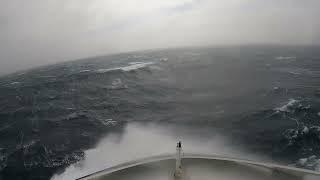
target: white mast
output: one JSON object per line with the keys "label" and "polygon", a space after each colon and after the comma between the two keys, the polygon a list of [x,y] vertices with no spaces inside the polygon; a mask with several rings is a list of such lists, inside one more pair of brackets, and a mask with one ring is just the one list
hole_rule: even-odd
{"label": "white mast", "polygon": [[176,167],[175,169],[174,176],[179,178],[179,176],[180,178],[182,174],[181,159],[182,154],[181,156],[182,149],[181,142],[180,140],[177,144],[176,151]]}

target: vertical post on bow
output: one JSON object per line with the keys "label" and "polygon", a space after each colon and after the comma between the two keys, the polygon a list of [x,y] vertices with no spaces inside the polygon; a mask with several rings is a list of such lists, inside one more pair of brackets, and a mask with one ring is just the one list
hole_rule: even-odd
{"label": "vertical post on bow", "polygon": [[180,178],[182,174],[181,159],[182,153],[181,155],[182,151],[182,145],[180,140],[177,144],[176,151],[176,165],[175,169],[174,176]]}

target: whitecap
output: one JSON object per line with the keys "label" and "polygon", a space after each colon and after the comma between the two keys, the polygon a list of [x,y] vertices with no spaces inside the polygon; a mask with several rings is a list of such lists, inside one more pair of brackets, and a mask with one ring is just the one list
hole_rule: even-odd
{"label": "whitecap", "polygon": [[117,78],[113,80],[111,84],[111,87],[109,88],[114,89],[125,89],[129,87],[121,81],[123,80],[119,79],[121,78]]}
{"label": "whitecap", "polygon": [[80,73],[86,72],[90,72],[92,70],[84,69],[86,70],[81,70]]}
{"label": "whitecap", "polygon": [[121,70],[121,68],[111,68],[107,69],[99,69],[95,71],[98,73],[104,73],[117,70]]}
{"label": "whitecap", "polygon": [[121,68],[121,70],[125,71],[129,71],[137,69],[143,68],[149,65],[153,64],[155,63],[149,62],[144,62],[146,63],[141,63],[128,66],[124,67]]}
{"label": "whitecap", "polygon": [[164,62],[168,61],[168,58],[160,58],[160,61]]}
{"label": "whitecap", "polygon": [[290,74],[297,75],[301,75],[301,73],[292,71],[289,71]]}
{"label": "whitecap", "polygon": [[290,108],[294,105],[300,101],[293,99],[289,99],[289,102],[286,104],[280,107],[273,109],[276,110],[278,112],[290,112]]}
{"label": "whitecap", "polygon": [[106,119],[101,121],[103,125],[108,126],[113,126],[117,125],[117,121],[115,121],[111,119]]}
{"label": "whitecap", "polygon": [[118,86],[122,84],[122,80],[119,78],[115,79],[112,83],[112,86]]}
{"label": "whitecap", "polygon": [[315,74],[315,72],[310,70],[310,69],[303,68],[287,67],[282,67],[280,68],[274,68],[273,70],[280,72],[287,73],[295,75],[310,75]]}
{"label": "whitecap", "polygon": [[9,83],[12,85],[20,84],[22,82],[13,82]]}
{"label": "whitecap", "polygon": [[131,62],[127,64],[132,65],[144,63],[145,62]]}
{"label": "whitecap", "polygon": [[297,163],[294,165],[297,167],[301,167],[314,170],[316,171],[320,171],[320,159],[316,157],[318,156],[312,155],[311,156],[307,158],[303,158],[299,159]]}
{"label": "whitecap", "polygon": [[294,56],[279,56],[274,58],[277,60],[294,60],[297,58]]}
{"label": "whitecap", "polygon": [[156,70],[162,70],[162,68],[158,66],[153,65],[149,67],[151,68],[149,69]]}
{"label": "whitecap", "polygon": [[134,62],[134,64],[130,64],[130,62],[128,66],[119,67],[106,69],[99,69],[95,72],[101,73],[104,73],[112,71],[120,70],[126,72],[127,72],[138,69],[143,68],[150,65],[155,64],[152,62]]}

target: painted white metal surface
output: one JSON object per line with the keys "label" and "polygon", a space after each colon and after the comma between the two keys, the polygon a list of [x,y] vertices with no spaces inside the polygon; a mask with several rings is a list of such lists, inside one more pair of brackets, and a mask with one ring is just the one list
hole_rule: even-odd
{"label": "painted white metal surface", "polygon": [[[320,172],[298,168],[293,167],[285,166],[269,163],[255,162],[255,161],[240,159],[221,156],[217,155],[199,154],[188,153],[184,153],[182,157],[182,159],[207,159],[221,161],[231,162],[243,164],[250,165],[258,166],[268,168],[268,169],[282,172],[298,176],[313,175],[319,176],[319,180],[320,178]],[[169,159],[175,160],[176,158],[176,154],[161,154],[163,155],[154,156],[140,159],[120,164],[116,166],[108,168],[83,177],[79,178],[79,180],[85,180],[95,178],[115,172],[121,170],[132,167],[148,163],[155,162],[163,160],[171,160]]]}

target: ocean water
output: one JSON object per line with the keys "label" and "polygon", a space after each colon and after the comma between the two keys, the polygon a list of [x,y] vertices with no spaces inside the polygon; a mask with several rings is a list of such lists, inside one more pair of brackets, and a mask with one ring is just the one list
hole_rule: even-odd
{"label": "ocean water", "polygon": [[233,47],[217,47],[187,48],[134,52],[90,58],[47,66],[19,72],[0,78],[0,179],[62,179],[75,178],[87,173],[105,168],[126,160],[173,151],[176,140],[183,140],[186,151],[222,154],[256,160],[267,161],[310,169],[320,170],[320,47],[302,46],[235,46]]}

